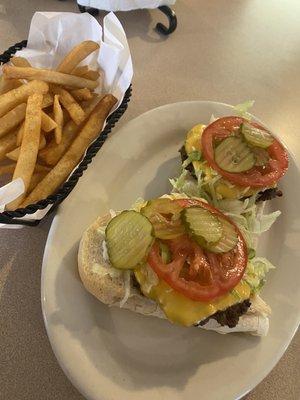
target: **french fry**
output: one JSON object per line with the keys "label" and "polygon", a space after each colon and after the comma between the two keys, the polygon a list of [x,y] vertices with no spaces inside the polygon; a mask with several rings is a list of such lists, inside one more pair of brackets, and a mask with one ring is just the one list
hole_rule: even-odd
{"label": "french fry", "polygon": [[2,160],[9,151],[13,150],[16,146],[16,144],[17,130],[10,132],[5,136],[6,137],[0,138],[0,160]]}
{"label": "french fry", "polygon": [[53,103],[53,95],[50,93],[46,93],[43,98],[42,109],[43,107],[43,109],[48,107],[52,105]]}
{"label": "french fry", "polygon": [[93,96],[90,90],[86,88],[81,88],[83,89],[77,89],[73,90],[70,92],[73,97],[77,100],[79,101],[88,100],[92,99]]}
{"label": "french fry", "polygon": [[57,71],[65,73],[71,73],[71,72],[76,66],[90,54],[101,47],[94,41],[87,40],[89,41],[84,41],[79,44],[72,49],[65,57],[57,67]]}
{"label": "french fry", "polygon": [[[23,138],[17,163],[13,176],[13,179],[22,178],[25,186],[25,192],[27,193],[32,175],[34,171],[37,158],[41,131],[41,111],[43,95],[38,93],[29,96],[27,104]],[[23,200],[26,195],[24,194],[6,206],[6,209],[11,210],[16,209]]]}
{"label": "french fry", "polygon": [[15,56],[11,58],[10,61],[14,66],[21,67],[31,67],[31,65],[27,59],[23,57]]}
{"label": "french fry", "polygon": [[28,190],[28,193],[30,193],[37,185],[45,176],[48,173],[44,172],[34,172],[34,174],[32,176]]}
{"label": "french fry", "polygon": [[18,67],[6,65],[3,68],[3,73],[6,78],[12,78],[32,80],[40,80],[45,82],[54,83],[60,85],[68,86],[76,88],[82,88],[86,87],[90,89],[94,89],[98,86],[97,82],[80,77],[59,72],[52,70],[35,68],[31,67]]}
{"label": "french fry", "polygon": [[59,160],[67,150],[76,136],[80,128],[79,126],[74,123],[75,122],[71,120],[64,126],[63,131],[61,143],[57,144],[54,137],[45,148],[39,152],[39,160],[48,165],[52,166],[56,165]]}
{"label": "french fry", "polygon": [[[75,125],[74,121],[70,120],[63,128],[62,142],[59,144],[56,143],[55,139],[52,139],[45,149],[41,150],[39,153],[39,159],[49,166],[55,166],[60,159],[65,153],[75,138],[80,129],[80,126]],[[101,100],[99,97],[95,97],[88,104],[84,105],[85,114],[87,118],[99,102]]]}
{"label": "french fry", "polygon": [[[0,166],[0,175],[11,174],[13,174],[16,166],[16,163],[11,163],[13,164],[4,165]],[[43,173],[45,176],[50,170],[50,168],[39,164],[36,164],[34,171],[34,173]]]}
{"label": "french fry", "polygon": [[34,172],[43,172],[47,173],[50,172],[51,168],[43,165],[41,165],[37,163],[35,166],[35,168]]}
{"label": "french fry", "polygon": [[60,97],[59,95],[55,94],[54,99],[53,109],[54,119],[57,125],[55,129],[55,138],[56,144],[57,144],[61,143],[62,137],[62,129],[64,121],[63,114],[63,112],[59,101]]}
{"label": "french fry", "polygon": [[91,114],[84,126],[67,151],[57,164],[45,177],[27,197],[20,206],[24,207],[29,204],[34,203],[39,200],[45,198],[56,191],[59,187],[66,179],[79,162],[87,148],[91,143],[99,134],[108,115],[112,107],[116,104],[117,100],[113,95],[109,94],[104,96]]}
{"label": "french fry", "polygon": [[71,118],[70,117],[70,115],[66,109],[62,108],[63,114],[63,122],[64,126]]}
{"label": "french fry", "polygon": [[98,71],[94,70],[88,70],[83,76],[84,78],[89,79],[93,81],[95,81],[100,77],[100,73]]}
{"label": "french fry", "polygon": [[83,77],[83,75],[87,72],[88,72],[89,69],[87,65],[83,65],[85,66],[81,66],[77,67],[70,72],[73,75],[80,76],[78,77]]}
{"label": "french fry", "polygon": [[27,84],[23,84],[23,85],[8,92],[0,96],[0,118],[6,113],[18,105],[27,101],[28,96],[33,95],[31,94],[37,93],[46,94],[49,88],[47,83],[39,81],[32,81]]}
{"label": "french fry", "polygon": [[42,130],[46,132],[49,132],[53,130],[57,127],[57,123],[48,115],[43,111],[42,110],[41,116],[42,114],[42,119],[41,124]]}
{"label": "french fry", "polygon": [[79,105],[71,94],[66,90],[60,87],[56,86],[52,86],[51,90],[57,95],[59,95],[59,101],[68,112],[70,115],[71,119],[78,125],[82,122],[83,122],[85,118],[85,114],[83,110],[80,105]]}
{"label": "french fry", "polygon": [[[57,125],[55,121],[49,116],[46,113],[42,112],[42,127],[43,131],[47,133],[53,130]],[[23,136],[24,130],[24,122],[23,122],[20,127],[18,131],[16,142],[17,147],[19,147],[21,144]],[[42,106],[43,108],[44,102],[44,98],[43,101]]]}
{"label": "french fry", "polygon": [[22,122],[25,116],[26,110],[26,103],[22,103],[17,106],[6,114],[0,118],[0,137],[5,136],[8,132],[14,128],[21,122]]}
{"label": "french fry", "polygon": [[[6,154],[6,157],[11,160],[13,161],[17,161],[19,157],[20,151],[20,146],[19,146]],[[46,140],[43,134],[40,135],[39,150],[40,150],[44,149],[46,145]]]}
{"label": "french fry", "polygon": [[45,148],[47,143],[45,137],[45,135],[43,134],[43,130],[40,136],[39,150],[41,150]]}
{"label": "french fry", "polygon": [[6,156],[7,158],[13,161],[17,161],[19,157],[20,151],[20,147],[18,147],[13,150],[7,153]]}
{"label": "french fry", "polygon": [[[64,126],[70,119],[70,116],[68,112],[66,112],[68,111],[62,108],[63,116],[63,122]],[[48,112],[47,115],[54,121],[56,125],[55,124],[55,128],[57,124],[56,123],[54,120],[53,111],[51,112]],[[46,135],[50,133],[52,133],[52,131],[48,131],[48,132],[44,130],[44,132]],[[53,110],[53,106],[52,109]]]}
{"label": "french fry", "polygon": [[11,90],[19,87],[23,84],[20,80],[12,79],[7,79],[2,76],[1,75],[0,82],[0,95],[6,93]]}
{"label": "french fry", "polygon": [[19,147],[21,144],[23,136],[24,130],[24,121],[19,128],[18,131],[17,135],[16,142],[17,147]]}
{"label": "french fry", "polygon": [[81,77],[88,78],[86,79],[96,80],[99,78],[100,74],[98,71],[94,70],[90,70],[87,65],[83,66],[80,66],[71,71],[71,74],[74,75]]}
{"label": "french fry", "polygon": [[0,176],[3,175],[9,174],[13,174],[16,164],[14,163],[6,165],[4,165],[0,166]]}
{"label": "french fry", "polygon": [[89,100],[83,101],[82,100],[81,105],[86,114],[88,109],[89,111],[90,107],[94,107],[102,100],[105,95],[106,94],[97,95],[99,94],[93,94],[93,98]]}

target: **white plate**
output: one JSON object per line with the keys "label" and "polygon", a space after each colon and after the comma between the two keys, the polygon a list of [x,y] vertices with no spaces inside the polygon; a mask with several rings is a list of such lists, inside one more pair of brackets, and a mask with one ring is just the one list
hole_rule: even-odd
{"label": "white plate", "polygon": [[261,252],[277,265],[277,270],[270,272],[263,296],[273,309],[269,335],[262,339],[243,334],[222,335],[197,329],[174,326],[165,321],[104,306],[83,289],[77,271],[77,249],[82,232],[97,216],[106,212],[109,208],[118,209],[128,208],[137,197],[151,198],[169,191],[168,178],[177,174],[180,165],[178,151],[189,128],[200,122],[207,123],[212,113],[216,116],[233,114],[230,106],[209,102],[183,102],[164,106],[144,114],[129,123],[109,138],[73,192],[60,208],[52,224],[47,243],[42,272],[42,305],[46,328],[54,351],[61,366],[71,381],[88,399],[99,400],[121,399],[126,400],[187,399],[216,400],[227,400],[239,398],[262,380],[275,365],[290,342],[299,323],[300,283],[299,208],[298,204],[299,192],[299,171],[292,160],[287,174],[280,184],[284,194],[283,198],[272,201],[272,209],[281,209],[283,215],[262,241]]}

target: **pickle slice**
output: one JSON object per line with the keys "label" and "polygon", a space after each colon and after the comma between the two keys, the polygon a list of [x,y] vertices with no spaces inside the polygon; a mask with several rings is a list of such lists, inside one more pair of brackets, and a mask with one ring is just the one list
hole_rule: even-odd
{"label": "pickle slice", "polygon": [[265,149],[257,147],[253,147],[252,150],[255,156],[256,160],[255,165],[258,166],[263,166],[267,165],[270,159],[270,157],[268,153]]}
{"label": "pickle slice", "polygon": [[120,269],[132,269],[137,267],[137,265],[146,260],[150,248],[153,241],[153,228],[151,223],[146,217],[135,211],[124,211],[112,219],[107,226],[105,232],[107,249],[110,262],[113,267]]}
{"label": "pickle slice", "polygon": [[191,206],[193,207],[186,208],[182,211],[181,216],[186,227],[191,236],[201,245],[203,245],[203,239],[208,243],[214,243],[220,240],[222,236],[222,225],[218,218],[211,213],[210,211],[198,206]]}
{"label": "pickle slice", "polygon": [[221,222],[222,226],[223,233],[221,239],[216,243],[207,243],[206,246],[207,250],[208,250],[215,253],[223,253],[227,252],[231,250],[237,245],[238,241],[238,236],[235,227],[229,222],[225,219],[218,217],[220,222]]}
{"label": "pickle slice", "polygon": [[175,201],[169,198],[156,198],[158,199],[149,200],[146,205],[142,208],[141,212],[148,217],[156,213],[167,214],[179,214],[182,209],[182,207]]}
{"label": "pickle slice", "polygon": [[241,137],[232,136],[225,139],[216,147],[215,152],[215,160],[219,167],[228,172],[237,173],[246,171],[251,169],[255,164],[255,157],[249,146],[247,144]]}
{"label": "pickle slice", "polygon": [[274,139],[271,134],[264,130],[254,127],[251,125],[247,123],[243,123],[241,126],[241,131],[245,138],[248,143],[254,146],[260,147],[263,148],[267,148],[273,143]]}
{"label": "pickle slice", "polygon": [[160,198],[158,199],[151,200],[141,209],[141,213],[146,216],[153,225],[155,237],[161,239],[173,239],[178,237],[184,234],[185,232],[184,226],[182,225],[180,217],[180,212],[182,208],[177,202],[167,198]]}

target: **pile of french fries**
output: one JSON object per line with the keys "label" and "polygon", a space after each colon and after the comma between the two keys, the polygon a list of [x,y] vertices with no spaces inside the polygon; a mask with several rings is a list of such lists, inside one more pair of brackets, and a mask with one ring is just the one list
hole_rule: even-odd
{"label": "pile of french fries", "polygon": [[94,89],[101,85],[102,71],[91,70],[87,65],[81,65],[82,61],[90,54],[95,51],[99,51],[99,45],[92,41],[84,41],[76,46],[68,53],[55,70],[36,68],[31,66],[25,58],[19,57],[14,57],[10,60],[10,64],[5,64],[2,69],[3,74],[0,83],[0,162],[0,175],[8,175],[13,180],[22,177],[25,187],[25,193],[6,206],[6,210],[14,210],[34,203],[56,192],[79,162],[88,146],[99,134],[110,111],[117,101],[112,94],[98,95],[94,93]]}

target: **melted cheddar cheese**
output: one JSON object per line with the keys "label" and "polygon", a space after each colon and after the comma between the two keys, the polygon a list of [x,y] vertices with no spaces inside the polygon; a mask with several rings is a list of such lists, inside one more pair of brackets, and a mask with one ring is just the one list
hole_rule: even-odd
{"label": "melted cheddar cheese", "polygon": [[157,278],[154,284],[149,283],[149,266],[146,265],[134,271],[137,280],[144,295],[150,298],[158,303],[168,319],[172,322],[187,326],[191,326],[219,311],[223,310],[237,303],[244,301],[250,297],[250,287],[246,282],[242,281],[235,287],[233,292],[229,293],[210,302],[206,302],[194,301],[186,297],[174,290],[165,282]]}

